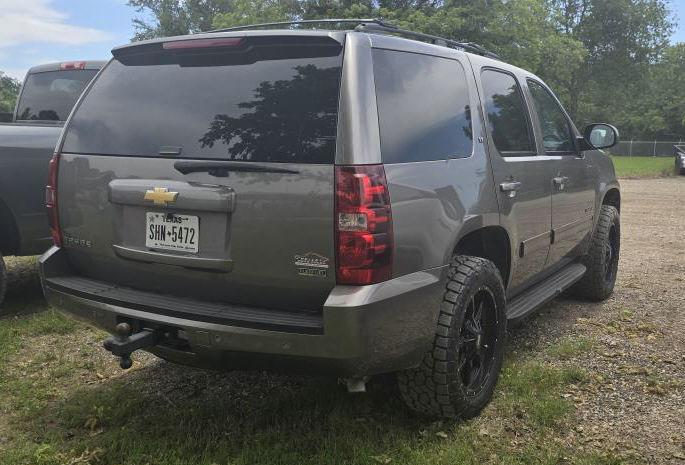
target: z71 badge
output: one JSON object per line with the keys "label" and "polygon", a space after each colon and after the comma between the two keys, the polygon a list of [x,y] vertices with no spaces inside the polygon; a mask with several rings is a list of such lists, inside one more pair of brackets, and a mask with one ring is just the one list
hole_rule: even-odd
{"label": "z71 badge", "polygon": [[308,253],[294,255],[294,264],[297,268],[297,273],[302,276],[319,277],[326,277],[329,266],[329,258],[313,252],[306,252]]}

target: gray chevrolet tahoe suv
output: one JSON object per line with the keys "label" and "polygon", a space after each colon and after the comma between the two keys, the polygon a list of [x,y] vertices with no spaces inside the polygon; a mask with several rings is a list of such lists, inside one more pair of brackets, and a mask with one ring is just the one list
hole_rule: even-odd
{"label": "gray chevrolet tahoe suv", "polygon": [[507,322],[519,319],[567,289],[595,301],[612,293],[618,264],[620,194],[611,159],[597,149],[615,144],[617,131],[607,124],[590,125],[582,136],[547,86],[538,77],[494,58],[479,47],[404,31],[374,20],[347,31],[303,30],[241,30],[153,40],[116,47],[111,61],[84,93],[65,129],[53,162],[46,197],[56,243],[41,259],[42,280],[49,303],[114,333],[104,344],[128,368],[133,350],[144,349],[172,362],[210,368],[260,368],[332,374],[346,380],[349,390],[362,390],[369,376],[395,372],[403,398],[413,410],[433,416],[465,418],[476,415],[491,398],[502,362]]}

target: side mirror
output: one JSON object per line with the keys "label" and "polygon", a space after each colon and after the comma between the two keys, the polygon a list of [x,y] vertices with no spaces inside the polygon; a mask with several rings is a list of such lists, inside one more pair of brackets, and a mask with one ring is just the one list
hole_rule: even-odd
{"label": "side mirror", "polygon": [[583,150],[604,149],[615,146],[619,141],[619,133],[617,128],[611,125],[604,123],[594,123],[585,127],[583,131],[583,137],[581,143],[581,147]]}

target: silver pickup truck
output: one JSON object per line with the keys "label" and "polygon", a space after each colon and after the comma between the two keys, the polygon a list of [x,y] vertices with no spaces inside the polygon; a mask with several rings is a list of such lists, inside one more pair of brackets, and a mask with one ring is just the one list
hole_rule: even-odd
{"label": "silver pickup truck", "polygon": [[48,164],[64,123],[84,88],[106,62],[103,61],[80,61],[46,64],[31,68],[26,75],[11,122],[0,123],[0,306],[2,303],[6,286],[6,275],[3,256],[16,255],[32,255],[44,252],[52,242],[44,205],[44,188],[47,182]]}

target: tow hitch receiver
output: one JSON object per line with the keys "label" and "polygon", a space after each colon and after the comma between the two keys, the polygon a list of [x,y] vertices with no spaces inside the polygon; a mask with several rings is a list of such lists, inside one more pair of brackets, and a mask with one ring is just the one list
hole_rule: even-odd
{"label": "tow hitch receiver", "polygon": [[126,323],[119,323],[115,329],[115,335],[108,338],[103,342],[103,347],[114,355],[120,357],[120,367],[123,369],[129,369],[132,365],[131,354],[137,350],[156,345],[158,337],[156,331],[149,329],[144,329],[132,335],[132,328],[130,324]]}

